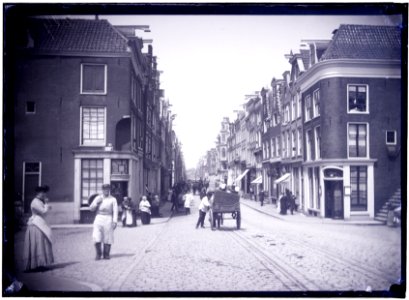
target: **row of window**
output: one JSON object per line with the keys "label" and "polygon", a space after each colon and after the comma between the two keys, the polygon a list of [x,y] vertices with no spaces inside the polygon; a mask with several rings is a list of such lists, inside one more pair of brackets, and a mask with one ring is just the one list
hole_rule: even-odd
{"label": "row of window", "polygon": [[[282,137],[278,137],[272,138],[270,142],[265,142],[263,145],[263,158],[266,159],[282,156],[283,158],[294,157],[298,156],[302,154],[302,140],[301,129],[289,131],[283,132]],[[348,123],[348,158],[364,158],[368,157],[369,153],[368,129],[369,125],[365,123]],[[320,125],[314,128],[306,131],[306,160],[309,161],[316,160],[321,158],[321,134]],[[396,131],[386,131],[386,145],[396,145]],[[282,142],[282,152],[280,152],[280,138]]]}

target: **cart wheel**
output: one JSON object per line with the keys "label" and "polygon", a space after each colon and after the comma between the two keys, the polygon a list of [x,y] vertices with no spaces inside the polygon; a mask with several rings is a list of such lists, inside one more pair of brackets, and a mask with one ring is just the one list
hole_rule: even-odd
{"label": "cart wheel", "polygon": [[240,229],[241,223],[241,217],[240,212],[237,212],[237,220],[236,218],[237,229]]}

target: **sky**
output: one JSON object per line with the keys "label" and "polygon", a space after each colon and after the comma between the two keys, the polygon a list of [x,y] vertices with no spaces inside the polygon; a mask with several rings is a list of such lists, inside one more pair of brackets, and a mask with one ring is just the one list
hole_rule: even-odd
{"label": "sky", "polygon": [[282,78],[282,74],[289,69],[290,65],[283,55],[298,52],[301,39],[331,39],[333,31],[343,24],[395,25],[400,22],[400,18],[388,16],[324,16],[240,15],[213,16],[207,15],[133,15],[115,16],[100,16],[100,19],[107,19],[112,25],[149,25],[152,32],[139,34],[145,39],[153,39],[153,52],[157,57],[158,69],[162,71],[160,84],[172,106],[172,113],[176,114],[174,129],[182,145],[183,154],[187,168],[194,168],[207,151],[214,147],[217,136],[220,130],[223,117],[229,117],[232,122],[235,118],[235,110],[241,109],[245,101],[245,95],[253,94],[270,85],[272,78]]}

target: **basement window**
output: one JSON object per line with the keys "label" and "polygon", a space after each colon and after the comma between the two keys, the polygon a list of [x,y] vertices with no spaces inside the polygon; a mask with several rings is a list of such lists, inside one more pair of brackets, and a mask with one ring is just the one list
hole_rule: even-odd
{"label": "basement window", "polygon": [[396,145],[397,141],[396,135],[396,131],[386,131],[386,144],[389,145]]}
{"label": "basement window", "polygon": [[36,112],[36,107],[35,102],[31,101],[27,101],[26,104],[26,114],[35,114]]}

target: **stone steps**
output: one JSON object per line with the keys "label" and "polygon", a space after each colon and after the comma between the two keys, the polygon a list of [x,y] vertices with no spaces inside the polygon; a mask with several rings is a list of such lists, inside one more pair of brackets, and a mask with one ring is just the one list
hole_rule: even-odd
{"label": "stone steps", "polygon": [[385,203],[382,207],[376,214],[374,219],[378,221],[384,222],[386,225],[387,220],[387,216],[389,211],[389,206],[391,205],[393,209],[399,207],[401,204],[401,189],[399,188]]}

